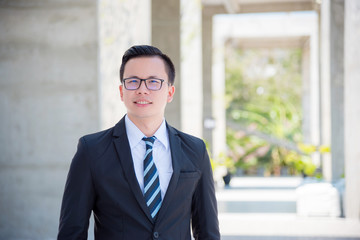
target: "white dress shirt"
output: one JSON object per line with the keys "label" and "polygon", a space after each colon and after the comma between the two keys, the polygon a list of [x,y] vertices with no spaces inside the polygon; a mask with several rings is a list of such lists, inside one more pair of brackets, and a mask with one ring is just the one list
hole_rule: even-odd
{"label": "white dress shirt", "polygon": [[[153,159],[158,171],[162,198],[163,200],[167,190],[173,171],[171,155],[170,147],[169,142],[167,127],[164,119],[161,125],[154,135],[156,139],[153,146]],[[126,115],[125,118],[125,123],[126,131],[129,142],[136,176],[141,190],[144,191],[144,173],[143,164],[146,148],[145,141],[142,140],[143,137],[146,137]]]}

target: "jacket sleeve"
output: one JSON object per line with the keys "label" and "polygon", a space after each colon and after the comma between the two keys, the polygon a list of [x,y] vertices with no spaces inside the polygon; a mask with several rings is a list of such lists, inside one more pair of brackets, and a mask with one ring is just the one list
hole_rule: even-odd
{"label": "jacket sleeve", "polygon": [[219,225],[218,220],[217,203],[215,195],[215,191],[212,171],[209,157],[204,143],[203,142],[202,150],[203,156],[201,160],[200,158],[200,163],[202,174],[197,187],[194,194],[193,198],[192,207],[192,227],[194,238],[197,240],[216,240],[220,239]]}
{"label": "jacket sleeve", "polygon": [[78,144],[78,148],[70,166],[70,169],[68,174],[61,206],[59,230],[57,240],[64,240],[87,239],[87,235],[90,217],[94,202],[95,196],[91,175],[91,170],[85,139],[81,138]]}

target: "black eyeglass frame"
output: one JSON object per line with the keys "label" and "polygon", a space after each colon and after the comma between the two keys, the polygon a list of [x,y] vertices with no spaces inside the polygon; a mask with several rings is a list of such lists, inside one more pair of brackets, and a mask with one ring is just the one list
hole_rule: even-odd
{"label": "black eyeglass frame", "polygon": [[[130,90],[130,91],[139,89],[142,83],[143,82],[144,82],[147,89],[151,91],[157,91],[161,89],[162,87],[163,82],[165,82],[165,80],[153,77],[149,78],[143,79],[136,77],[131,77],[123,79],[123,81],[122,81],[125,88],[125,89]],[[130,80],[128,79],[133,79],[140,80],[140,82],[139,86],[135,89],[128,89],[126,86],[126,80]],[[160,81],[161,83],[159,88],[157,89],[149,89],[147,85],[147,80],[152,80],[150,79],[155,79]]]}

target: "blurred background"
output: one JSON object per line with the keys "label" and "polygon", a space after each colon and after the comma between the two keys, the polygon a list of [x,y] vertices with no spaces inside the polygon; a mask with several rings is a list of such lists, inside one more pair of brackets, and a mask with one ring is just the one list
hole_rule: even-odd
{"label": "blurred background", "polygon": [[[108,128],[116,124],[126,112],[119,95],[119,68],[124,51],[135,44],[150,44],[158,47],[172,58],[177,71],[175,99],[167,106],[166,119],[171,125],[206,141],[211,159],[217,191],[221,232],[224,239],[360,239],[360,60],[360,1],[356,0],[100,0],[0,0],[0,239],[56,239],[62,195],[68,170],[79,138],[86,134]],[[93,238],[92,227],[88,239]]]}

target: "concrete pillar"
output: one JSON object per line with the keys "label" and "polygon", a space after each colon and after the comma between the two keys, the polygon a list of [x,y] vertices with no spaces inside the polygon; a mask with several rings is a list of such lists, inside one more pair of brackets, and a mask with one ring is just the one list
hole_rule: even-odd
{"label": "concrete pillar", "polygon": [[331,145],[331,155],[323,155],[323,173],[326,180],[331,181],[335,181],[341,178],[344,173],[344,85],[343,80],[344,56],[344,0],[326,0],[322,2],[321,11],[321,41],[322,45],[321,68],[321,98],[322,144]]}
{"label": "concrete pillar", "polygon": [[345,177],[346,181],[345,204],[345,216],[348,218],[360,219],[360,174],[360,150],[359,146],[360,140],[360,104],[359,106],[360,98],[360,64],[359,60],[360,50],[358,44],[360,41],[360,19],[359,14],[360,6],[360,2],[356,0],[347,0],[345,3],[345,56],[345,76],[344,74],[345,110]]}
{"label": "concrete pillar", "polygon": [[0,128],[0,239],[53,239],[57,232],[61,200],[68,168],[76,147],[78,139],[81,135],[98,130],[100,125],[98,79],[98,55],[97,6],[95,1],[85,1],[77,2],[52,0],[45,1],[1,1],[0,6]]}
{"label": "concrete pillar", "polygon": [[[122,55],[126,49],[135,44],[150,44],[150,0],[104,1],[96,1],[84,0],[80,2],[58,1],[1,1],[0,6],[0,79],[0,211],[0,239],[54,239],[57,233],[61,201],[67,173],[79,139],[82,135],[111,126],[124,114],[118,92],[119,78],[118,73]],[[89,229],[89,239],[93,239],[93,229]]]}
{"label": "concrete pillar", "polygon": [[[215,55],[221,58],[221,60],[216,62],[220,63],[216,69],[220,71],[214,71],[214,54],[215,56],[214,47],[214,40],[215,36],[214,34],[213,17],[214,15],[227,12],[222,5],[218,6],[203,6],[202,11],[202,52],[203,64],[202,68],[203,78],[203,134],[204,138],[208,144],[212,156],[215,157],[221,152],[225,152],[226,148],[226,142],[225,109],[225,105],[216,104],[217,98],[222,101],[222,97],[224,97],[224,76],[220,76],[220,79],[216,79],[216,73],[225,73],[225,69],[223,63],[222,55]],[[220,92],[222,96],[214,96]],[[217,85],[219,88],[215,89]],[[216,111],[220,111],[217,114]]]}
{"label": "concrete pillar", "polygon": [[119,90],[118,86],[120,85],[119,70],[123,53],[132,45],[147,44],[151,44],[151,0],[127,0],[123,1],[103,0],[98,2],[99,49],[99,76],[100,110],[100,126],[102,130],[113,126],[126,113],[126,109],[120,98]]}
{"label": "concrete pillar", "polygon": [[181,122],[182,130],[186,132],[201,138],[203,130],[202,128],[203,124],[203,89],[202,72],[201,25],[201,2],[192,0],[181,0],[181,70],[181,109]]}
{"label": "concrete pillar", "polygon": [[[213,34],[214,43],[213,44],[213,50],[212,83],[213,88],[212,91],[212,112],[215,117],[216,124],[213,130],[213,151],[214,157],[218,157],[222,153],[226,153],[226,115],[225,92],[225,40],[224,36],[218,36]],[[217,28],[220,25],[216,25],[214,29],[214,34],[219,32]]]}
{"label": "concrete pillar", "polygon": [[176,89],[175,95],[172,103],[168,104],[165,115],[168,122],[173,126],[180,129],[182,128],[181,122],[182,116],[181,98],[182,94],[181,71],[180,57],[181,55],[180,48],[180,0],[169,0],[165,1],[161,0],[152,0],[151,9],[152,15],[152,26],[151,39],[152,45],[158,47],[171,58],[175,66],[177,72],[176,73],[175,85]]}
{"label": "concrete pillar", "polygon": [[301,72],[302,80],[302,108],[303,112],[302,129],[304,138],[303,141],[308,144],[311,143],[311,114],[307,114],[311,112],[311,87],[310,82],[311,84],[310,73],[310,48],[309,39],[306,39],[303,46],[302,51],[302,74]]}
{"label": "concrete pillar", "polygon": [[[304,38],[304,42],[302,46],[302,87],[303,85],[302,98],[303,124],[302,128],[304,137],[303,142],[306,144],[310,144],[315,146],[319,146],[320,142],[320,132],[319,128],[320,124],[319,120],[320,118],[320,103],[319,72],[318,68],[319,64],[318,53],[318,39],[315,33],[313,36]],[[319,152],[316,152],[311,155],[312,160],[315,165],[320,167],[320,156]]]}
{"label": "concrete pillar", "polygon": [[212,48],[213,38],[212,34],[213,22],[212,23],[213,16],[212,12],[207,11],[207,8],[203,8],[202,15],[202,55],[203,63],[202,67],[203,81],[203,127],[203,136],[209,145],[210,149],[212,149],[213,143],[212,132],[213,128],[216,123],[213,118],[212,107]]}
{"label": "concrete pillar", "polygon": [[[320,142],[319,129],[319,81],[318,75],[314,74],[314,71],[318,73],[316,70],[318,65],[318,59],[315,57],[318,55],[313,53],[318,49],[314,46],[309,46],[315,42],[313,38],[306,38],[303,45],[302,52],[302,84],[303,88],[302,95],[303,126],[302,124],[303,136],[304,136],[303,141],[306,144],[310,144],[316,146],[318,146]],[[317,151],[311,155],[313,163],[317,166],[320,166],[320,155]]]}
{"label": "concrete pillar", "polygon": [[226,141],[226,116],[225,91],[225,82],[220,80],[225,80],[225,65],[223,59],[218,57],[223,56],[224,52],[224,45],[222,48],[217,50],[214,54],[214,58],[218,59],[214,62],[213,73],[213,77],[215,78],[213,81],[213,96],[212,111],[216,117],[215,120],[215,127],[213,130],[212,138],[213,140],[213,146],[212,148],[214,157],[218,157],[221,153],[226,153],[227,148]]}
{"label": "concrete pillar", "polygon": [[[309,67],[310,75],[309,74],[310,80],[310,92],[311,99],[310,103],[311,107],[310,113],[311,117],[311,122],[310,126],[311,132],[310,137],[311,135],[310,143],[316,146],[320,145],[321,130],[320,129],[320,85],[319,52],[319,24],[314,24],[314,30],[309,40],[309,52],[310,50],[309,59],[310,63]],[[321,153],[317,152],[312,155],[312,160],[315,165],[321,167],[320,154]],[[320,16],[316,15],[316,20],[315,22],[319,23],[319,17]],[[303,115],[307,114],[303,110]]]}

